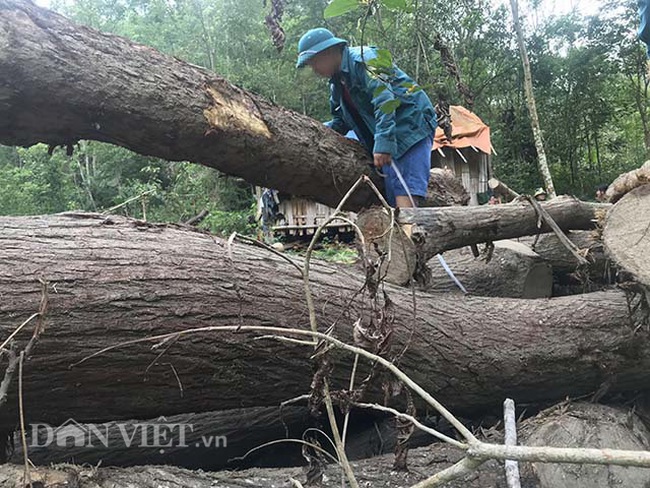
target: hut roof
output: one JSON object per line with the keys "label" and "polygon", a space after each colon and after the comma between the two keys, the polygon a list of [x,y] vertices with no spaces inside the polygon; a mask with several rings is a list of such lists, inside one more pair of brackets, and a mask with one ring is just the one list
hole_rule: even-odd
{"label": "hut roof", "polygon": [[490,128],[474,113],[461,106],[450,106],[450,111],[452,127],[452,142],[447,140],[442,129],[438,127],[435,134],[433,151],[446,147],[451,147],[457,149],[473,147],[487,154],[492,153],[492,146],[490,140]]}

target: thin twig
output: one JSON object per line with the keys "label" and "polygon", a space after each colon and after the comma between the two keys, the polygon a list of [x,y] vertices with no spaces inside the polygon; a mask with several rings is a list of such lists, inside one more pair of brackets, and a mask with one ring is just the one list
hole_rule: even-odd
{"label": "thin twig", "polygon": [[280,407],[282,407],[296,403],[303,401],[305,401],[309,399],[309,395],[308,394],[304,394],[284,401],[280,403]]}
{"label": "thin twig", "polygon": [[432,488],[440,486],[450,481],[452,481],[469,474],[476,470],[484,461],[465,457],[455,464],[418,483],[410,488]]}
{"label": "thin twig", "polygon": [[[152,189],[144,192],[136,196],[130,198],[121,203],[102,212],[101,215],[105,215],[109,214],[114,211],[125,206],[134,201],[144,197],[145,196],[154,192],[156,190]],[[142,219],[145,220],[147,219]]]}
{"label": "thin twig", "polygon": [[39,316],[39,312],[37,312],[33,314],[16,328],[4,342],[0,345],[0,349],[4,349],[7,344],[28,324],[35,318]]}
{"label": "thin twig", "polygon": [[[30,339],[23,350],[25,357],[29,358],[33,348],[45,327],[45,316],[48,305],[48,285],[47,281],[43,279],[39,279],[42,289],[41,299],[38,312],[33,314],[18,327],[0,346],[0,351],[4,352],[7,351],[8,358],[8,362],[2,382],[0,384],[0,407],[6,403],[8,396],[8,390],[18,363],[19,356],[16,352],[16,344],[13,338],[28,324],[35,318],[38,317],[38,321]],[[11,343],[8,351],[4,348],[9,342]]]}
{"label": "thin twig", "polygon": [[24,414],[23,393],[23,361],[24,363],[25,352],[21,350],[19,358],[18,394],[21,437],[24,459],[24,466],[23,485],[27,485],[32,488],[32,485],[30,473],[28,451],[26,438]]}
{"label": "thin twig", "polygon": [[339,460],[327,451],[321,447],[315,444],[309,442],[302,439],[279,439],[270,441],[255,447],[249,450],[241,456],[236,457],[228,459],[228,462],[239,461],[245,460],[249,455],[261,449],[274,445],[285,443],[295,443],[308,446],[318,451],[327,457],[335,463],[340,465]]}
{"label": "thin twig", "polygon": [[413,416],[400,412],[395,409],[377,404],[373,404],[354,402],[351,404],[359,408],[372,409],[389,413],[401,419],[410,421],[419,429],[441,440],[461,449],[467,449],[469,445],[458,441],[438,431],[423,424]]}
{"label": "thin twig", "polygon": [[235,238],[244,242],[246,242],[262,248],[269,251],[274,254],[286,261],[294,267],[300,272],[301,276],[303,271],[300,265],[290,258],[285,254],[281,252],[261,241],[250,237],[235,233]]}
{"label": "thin twig", "polygon": [[[354,386],[356,373],[359,359],[359,355],[355,355],[353,366],[350,378],[349,389],[350,393],[354,390]],[[347,434],[347,430],[349,422],[350,414],[349,408],[345,415],[343,427],[343,431],[342,438],[343,445],[345,448],[345,443]]]}

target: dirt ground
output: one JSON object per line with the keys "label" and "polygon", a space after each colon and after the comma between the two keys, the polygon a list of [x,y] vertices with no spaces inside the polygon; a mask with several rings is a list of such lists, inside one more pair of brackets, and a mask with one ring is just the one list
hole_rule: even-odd
{"label": "dirt ground", "polygon": [[[97,467],[66,465],[56,465],[49,468],[30,469],[34,488],[183,488],[187,487],[198,488],[285,488],[298,486],[291,479],[304,483],[307,478],[304,468],[251,469],[239,471],[205,472],[198,470],[194,471],[168,466],[146,466],[129,468]],[[392,470],[393,455],[385,455],[351,463],[361,487],[384,488],[406,488],[459,460],[461,455],[457,449],[446,446],[436,445],[412,450],[409,454],[409,472],[399,472]],[[488,462],[476,473],[456,482],[448,484],[447,488],[505,488],[502,466],[495,462]],[[23,466],[7,464],[0,467],[0,488],[22,488]],[[326,488],[342,487],[342,470],[331,464],[326,470],[321,487]]]}

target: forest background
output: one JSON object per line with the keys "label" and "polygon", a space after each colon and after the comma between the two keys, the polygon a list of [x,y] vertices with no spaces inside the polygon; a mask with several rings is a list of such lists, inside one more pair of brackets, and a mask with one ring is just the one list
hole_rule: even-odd
{"label": "forest background", "polygon": [[[324,25],[354,45],[361,42],[389,49],[396,64],[413,76],[435,103],[441,95],[454,105],[465,102],[433,46],[439,36],[452,51],[463,80],[475,97],[472,109],[491,127],[495,174],[511,187],[527,193],[542,185],[523,88],[523,71],[508,4],[491,0],[466,0],[455,2],[432,0],[410,0],[399,8],[381,8],[365,21],[363,8],[325,20],[326,0],[294,0],[286,2],[281,24],[286,34],[285,48],[278,51],[264,22],[272,7],[263,0],[42,0],[38,2],[80,23],[104,31],[119,34],[220,74],[233,83],[321,121],[329,120],[327,82],[316,78],[309,70],[295,70],[297,40],[308,29]],[[557,192],[592,200],[596,185],[610,182],[618,174],[640,166],[650,155],[650,100],[646,50],[636,37],[638,18],[636,1],[589,1],[586,8],[558,8],[552,0],[538,0],[519,4],[546,150]],[[79,209],[100,212],[145,193],[120,210],[129,215],[154,221],[185,221],[205,209],[210,212],[202,225],[216,233],[254,232],[255,199],[249,184],[205,167],[188,163],[175,163],[136,154],[125,149],[93,141],[82,141],[69,158],[60,148],[50,156],[44,144],[26,148],[0,147],[0,215],[44,214]]]}

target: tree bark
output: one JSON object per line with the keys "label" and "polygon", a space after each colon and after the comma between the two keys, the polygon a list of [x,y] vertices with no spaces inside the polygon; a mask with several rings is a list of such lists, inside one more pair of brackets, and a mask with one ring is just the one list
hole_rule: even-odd
{"label": "tree bark", "polygon": [[430,172],[427,195],[424,206],[429,207],[436,207],[460,205],[467,205],[471,197],[463,185],[461,180],[455,176],[451,170],[439,168],[433,168]]}
{"label": "tree bark", "polygon": [[522,60],[524,75],[524,87],[527,104],[530,116],[534,141],[538,156],[538,166],[544,182],[548,196],[555,199],[556,194],[545,151],[541,129],[534,96],[532,78],[529,59],[527,53],[518,13],[518,7],[517,0],[510,0],[511,7],[514,25],[517,37],[517,41]]}
{"label": "tree bark", "polygon": [[612,203],[616,203],[620,199],[626,194],[639,186],[650,184],[650,161],[646,161],[640,168],[620,175],[614,181],[607,189],[606,194],[608,201]]}
{"label": "tree bark", "polygon": [[[63,463],[125,467],[147,465],[170,465],[191,469],[211,470],[298,466],[304,464],[301,443],[281,441],[302,439],[306,430],[318,424],[306,406],[262,407],[175,415],[143,420],[124,420],[99,424],[80,424],[86,431],[83,445],[74,445],[78,424],[71,423],[50,435],[46,425],[37,426],[38,438],[32,438],[33,428],[27,428],[27,442],[30,462],[42,466]],[[366,409],[352,409],[345,443],[348,459],[357,460],[394,452],[398,437],[395,426],[395,419]],[[436,440],[428,434],[417,429],[409,439],[409,448],[429,445]],[[14,435],[9,462],[21,463],[24,457],[20,436]],[[277,450],[278,443],[265,448],[256,449],[264,444],[280,440],[282,448]],[[331,431],[326,424],[321,429],[330,437]],[[323,445],[331,454],[335,454],[330,445]],[[433,424],[434,429],[445,430],[438,425]],[[420,419],[425,423],[431,424],[430,419]],[[59,441],[64,441],[66,445],[59,445]]]}
{"label": "tree bark", "polygon": [[[476,258],[468,247],[443,253],[443,257],[454,274],[470,294],[479,296],[525,298],[548,298],[552,295],[553,279],[551,267],[543,259],[524,244],[506,240],[495,242],[491,258],[487,264],[484,258]],[[430,292],[460,292],[459,288],[448,275],[436,257],[427,263],[432,275],[426,290]]]}
{"label": "tree bark", "polygon": [[[567,238],[579,249],[579,254],[584,256],[589,264],[580,264],[577,259],[559,239],[553,232],[540,237],[533,249],[546,262],[552,267],[554,282],[553,296],[572,295],[600,290],[607,286],[615,284],[618,274],[618,269],[606,255],[597,230],[591,231],[573,231],[566,234]],[[534,242],[532,237],[523,242],[532,246]]]}
{"label": "tree bark", "polygon": [[[532,237],[526,240],[525,243],[532,246],[534,244],[533,250],[545,261],[552,266],[554,272],[572,272],[576,270],[580,264],[576,258],[558,238],[555,234],[550,233],[541,236],[535,245]],[[590,275],[595,276],[601,271],[608,267],[608,261],[604,253],[602,242],[599,238],[596,231],[578,231],[566,232],[567,238],[576,246],[589,262]]]}
{"label": "tree bark", "polygon": [[[370,171],[371,161],[360,144],[342,137],[315,120],[275,105],[259,96],[236,87],[221,77],[207,70],[114,35],[106,34],[76,24],[53,12],[40,8],[27,0],[0,0],[0,144],[28,146],[41,142],[52,146],[63,145],[70,149],[81,139],[102,141],[122,146],[138,153],[175,161],[192,161],[241,177],[254,184],[274,188],[293,195],[307,197],[334,207],[361,174],[369,174],[381,188],[382,182]],[[364,185],[349,201],[347,209],[356,210],[376,200],[370,189]]]}
{"label": "tree bark", "polygon": [[[413,238],[423,257],[427,260],[439,253],[452,249],[488,241],[494,241],[550,232],[550,228],[545,224],[538,228],[538,216],[535,210],[528,202],[513,202],[505,205],[488,205],[468,207],[461,207],[410,209],[401,209],[398,219],[401,224],[414,224]],[[606,212],[610,205],[583,202],[572,197],[563,196],[541,204],[563,231],[594,229],[596,219],[600,213]]]}
{"label": "tree bark", "polygon": [[[298,465],[302,463],[301,445],[288,443],[280,452],[273,449],[259,450],[240,462],[235,458],[244,456],[247,452],[267,442],[288,438],[299,439],[307,428],[313,425],[307,407],[286,406],[282,411],[277,407],[258,407],[211,412],[192,413],[148,419],[131,419],[92,425],[92,430],[87,430],[83,445],[75,445],[74,437],[78,432],[78,425],[73,423],[63,426],[49,437],[48,425],[42,425],[27,429],[27,442],[30,461],[37,465],[68,463],[109,466],[131,466],[151,464],[167,464],[186,468],[211,470],[257,466],[277,466]],[[24,456],[19,436],[14,442],[10,462],[20,463]],[[82,429],[91,429],[89,425],[81,424]],[[39,434],[36,438],[31,435],[35,430]],[[352,437],[357,433],[357,429],[352,431]]]}
{"label": "tree bark", "polygon": [[[152,224],[118,217],[71,213],[52,216],[0,218],[0,328],[4,338],[39,308],[42,298],[41,278],[49,283],[44,331],[25,366],[23,391],[27,421],[58,425],[71,418],[83,423],[272,405],[309,392],[312,373],[309,348],[270,340],[252,340],[256,333],[212,332],[189,336],[153,350],[148,342],[114,349],[71,368],[73,364],[101,348],[132,340],[204,326],[269,326],[309,328],[301,274],[292,265],[265,250],[238,243],[229,244],[210,235],[175,225]],[[631,333],[646,317],[631,316],[625,293],[617,290],[567,298],[532,300],[431,295],[386,285],[388,318],[392,317],[392,346],[399,352],[407,340],[410,346],[399,364],[412,378],[458,414],[467,415],[500,405],[506,395],[521,403],[585,394],[609,380],[612,391],[650,387],[650,348],[645,327]],[[364,280],[356,270],[315,262],[310,273],[317,319],[322,331],[336,323],[335,335],[351,343],[354,322],[367,327],[376,310],[363,292]],[[332,387],[347,386],[354,357],[338,351],[332,357]],[[16,392],[12,386],[7,404],[0,412],[0,430],[7,431],[16,425]],[[16,336],[20,348],[31,335],[32,323]],[[361,360],[359,379],[367,372],[368,362]]]}
{"label": "tree bark", "polygon": [[633,276],[635,280],[650,288],[650,233],[650,183],[636,188],[628,193],[616,203],[606,217],[603,233],[603,242],[608,255],[613,259],[615,263]]}

